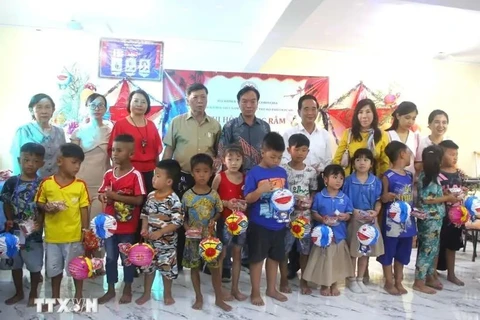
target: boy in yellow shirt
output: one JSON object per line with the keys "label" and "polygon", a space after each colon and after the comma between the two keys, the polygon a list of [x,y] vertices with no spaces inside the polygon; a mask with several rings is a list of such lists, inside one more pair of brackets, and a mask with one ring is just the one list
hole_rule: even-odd
{"label": "boy in yellow shirt", "polygon": [[[77,145],[69,143],[60,146],[59,155],[57,161],[58,171],[55,175],[45,178],[40,185],[36,195],[36,202],[42,214],[44,223],[46,250],[46,275],[51,278],[52,288],[52,298],[60,298],[60,288],[64,270],[72,259],[84,254],[83,242],[83,231],[87,229],[89,224],[88,210],[89,204],[89,196],[85,182],[75,177],[79,170],[84,157],[83,150]],[[83,280],[74,280],[75,290],[75,298],[82,298]],[[67,275],[70,275],[67,268]]]}

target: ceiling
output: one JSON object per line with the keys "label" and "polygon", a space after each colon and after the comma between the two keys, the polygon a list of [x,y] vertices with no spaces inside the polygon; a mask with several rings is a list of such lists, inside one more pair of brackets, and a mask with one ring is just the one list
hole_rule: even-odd
{"label": "ceiling", "polygon": [[417,56],[480,63],[480,0],[247,0],[239,1],[205,0],[138,0],[132,1],[98,0],[69,1],[61,0],[0,0],[0,25],[30,27],[38,29],[80,29],[84,32],[102,36],[127,37],[152,40],[181,39],[188,41],[220,42],[236,44],[235,48],[241,48],[244,59],[241,63],[246,71],[258,71],[276,51],[283,47],[367,54],[378,54],[404,56]]}

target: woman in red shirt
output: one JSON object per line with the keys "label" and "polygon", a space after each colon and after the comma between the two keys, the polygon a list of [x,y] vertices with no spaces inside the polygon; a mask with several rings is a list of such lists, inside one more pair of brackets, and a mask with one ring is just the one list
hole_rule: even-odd
{"label": "woman in red shirt", "polygon": [[126,118],[116,122],[111,133],[108,145],[108,152],[111,157],[111,154],[113,141],[115,137],[121,134],[128,134],[134,137],[135,143],[134,153],[131,159],[133,165],[135,169],[142,173],[143,179],[145,183],[147,194],[153,191],[152,181],[153,177],[153,172],[159,159],[159,156],[163,149],[163,145],[156,125],[145,117],[151,111],[151,103],[148,94],[142,90],[135,90],[129,94],[127,109],[130,114]]}

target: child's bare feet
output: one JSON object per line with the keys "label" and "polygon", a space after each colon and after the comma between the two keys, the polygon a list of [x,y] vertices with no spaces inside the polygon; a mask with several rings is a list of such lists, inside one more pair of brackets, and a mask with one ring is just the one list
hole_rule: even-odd
{"label": "child's bare feet", "polygon": [[251,303],[256,306],[264,306],[264,302],[261,296],[259,295],[253,295],[253,293],[250,297]]}
{"label": "child's bare feet", "polygon": [[274,289],[270,291],[266,291],[266,295],[272,298],[281,302],[284,302],[288,300],[287,296],[286,296],[282,294],[274,288]]}
{"label": "child's bare feet", "polygon": [[384,289],[388,294],[393,295],[400,295],[400,293],[396,287],[392,284],[385,284],[384,287]]}
{"label": "child's bare feet", "polygon": [[398,282],[400,283],[395,283],[395,287],[396,287],[399,293],[399,294],[404,295],[402,294],[406,294],[409,292],[403,287],[402,283]]}
{"label": "child's bare feet", "polygon": [[292,293],[292,291],[289,285],[288,280],[281,280],[280,283],[279,291],[283,293]]}
{"label": "child's bare feet", "polygon": [[192,306],[193,309],[198,310],[202,310],[203,306],[203,296],[199,296],[197,297],[196,298],[194,304]]}
{"label": "child's bare feet", "polygon": [[232,307],[224,302],[222,299],[216,299],[215,304],[217,306],[223,310],[228,312],[232,310]]}
{"label": "child's bare feet", "polygon": [[138,305],[142,305],[149,301],[151,298],[151,294],[146,292],[142,295],[142,296],[135,300],[135,303]]}
{"label": "child's bare feet", "polygon": [[463,286],[465,285],[464,282],[459,279],[454,275],[452,276],[447,276],[447,280],[457,285],[458,286]]}
{"label": "child's bare feet", "polygon": [[320,294],[323,296],[331,296],[331,292],[330,287],[326,286],[321,286],[320,290]]}
{"label": "child's bare feet", "polygon": [[425,284],[428,286],[437,290],[443,290],[443,284],[437,279],[433,278],[431,281],[427,280]]}
{"label": "child's bare feet", "polygon": [[232,291],[231,294],[235,299],[239,301],[243,301],[247,299],[248,297],[242,293],[238,290],[236,291]]}
{"label": "child's bare feet", "polygon": [[222,289],[223,301],[233,301],[234,299],[234,297],[229,291],[223,290]]}
{"label": "child's bare feet", "polygon": [[36,306],[35,301],[35,299],[38,297],[29,297],[27,304],[27,307],[32,307]]}
{"label": "child's bare feet", "polygon": [[340,292],[337,286],[337,284],[333,284],[331,287],[330,292],[331,290],[331,295],[334,296],[339,296],[340,294]]}
{"label": "child's bare feet", "polygon": [[24,294],[22,293],[18,294],[17,292],[15,295],[10,298],[6,300],[5,299],[5,304],[8,305],[12,305],[17,303],[23,300],[24,298]]}
{"label": "child's bare feet", "polygon": [[168,306],[168,305],[172,305],[176,303],[175,302],[174,298],[170,295],[165,295],[164,293],[164,304]]}
{"label": "child's bare feet", "polygon": [[132,300],[132,294],[131,287],[129,287],[125,286],[123,290],[122,296],[121,296],[119,300],[119,304],[127,304],[131,302]]}
{"label": "child's bare feet", "polygon": [[436,292],[434,289],[422,283],[414,283],[412,289],[413,287],[413,291],[414,290],[428,294],[435,294]]}
{"label": "child's bare feet", "polygon": [[107,291],[103,296],[98,299],[98,303],[100,304],[104,304],[108,302],[116,296],[115,291]]}
{"label": "child's bare feet", "polygon": [[302,279],[300,281],[300,291],[302,295],[308,295],[312,294],[312,292],[311,288],[309,288],[307,281],[306,281]]}

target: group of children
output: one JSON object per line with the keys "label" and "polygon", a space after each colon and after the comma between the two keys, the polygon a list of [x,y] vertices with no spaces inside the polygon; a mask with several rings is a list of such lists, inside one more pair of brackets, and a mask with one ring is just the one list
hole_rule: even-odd
{"label": "group of children", "polygon": [[[164,288],[164,304],[173,304],[172,283],[178,276],[176,251],[177,237],[176,229],[183,225],[187,235],[182,266],[191,269],[191,278],[195,294],[194,309],[201,309],[203,304],[200,282],[201,257],[198,249],[201,238],[217,235],[223,242],[223,251],[218,260],[207,263],[211,273],[216,305],[226,311],[232,310],[227,301],[235,299],[242,301],[248,297],[239,290],[242,247],[247,244],[250,264],[251,303],[259,306],[265,304],[259,291],[264,261],[266,265],[266,295],[280,301],[287,301],[286,293],[291,292],[287,278],[287,254],[295,244],[300,254],[301,277],[300,286],[301,294],[311,294],[308,281],[319,285],[322,296],[336,296],[340,294],[337,283],[347,279],[349,289],[356,293],[369,292],[364,283],[369,257],[376,257],[383,267],[386,291],[391,294],[403,294],[403,267],[410,262],[413,238],[417,233],[417,223],[413,216],[403,226],[396,223],[389,213],[389,207],[398,200],[413,204],[414,177],[405,168],[410,164],[411,155],[407,145],[397,141],[390,142],[385,151],[391,162],[391,167],[380,180],[373,172],[375,167],[373,153],[367,149],[357,149],[351,160],[354,171],[347,178],[340,165],[327,165],[320,180],[314,168],[303,164],[309,151],[310,140],[303,134],[295,134],[288,139],[291,162],[279,165],[286,148],[283,137],[273,131],[264,137],[261,162],[244,176],[242,172],[243,151],[236,144],[225,148],[223,159],[226,170],[216,175],[210,187],[209,182],[213,174],[213,159],[204,153],[191,157],[191,172],[196,184],[179,199],[173,190],[180,176],[180,165],[174,160],[163,160],[158,163],[153,179],[154,191],[147,195],[141,173],[134,169],[130,161],[135,143],[132,135],[115,136],[112,151],[113,168],[105,173],[103,183],[99,190],[99,199],[104,205],[104,212],[117,218],[117,229],[113,236],[105,240],[107,291],[99,300],[102,305],[115,297],[115,285],[118,281],[117,258],[126,258],[119,250],[119,243],[134,243],[137,226],[141,223],[141,235],[156,251],[152,264],[144,273],[144,294],[135,301],[140,305],[148,302],[156,270],[162,275]],[[36,171],[43,166],[44,148],[34,142],[22,145],[19,160],[23,173],[8,180],[2,191],[8,231],[18,232],[20,223],[35,218],[35,230],[23,240],[21,252],[13,259],[12,272],[16,294],[5,302],[11,305],[23,299],[22,269],[24,264],[31,274],[31,288],[28,305],[34,305],[43,265],[44,250],[42,236],[44,230],[46,275],[52,279],[52,298],[60,298],[60,287],[64,269],[72,258],[85,254],[82,242],[84,233],[89,227],[89,196],[85,183],[75,177],[84,158],[83,150],[75,144],[61,145],[58,158],[58,173],[39,182]],[[460,181],[456,167],[457,147],[452,141],[445,141],[440,146],[427,147],[423,153],[424,171],[420,174],[418,186],[418,204],[427,214],[427,219],[418,221],[419,251],[414,289],[429,293],[442,288],[435,273],[441,232],[452,238],[460,232],[444,221],[446,209],[444,205],[459,202],[457,196],[449,193],[448,188]],[[326,249],[315,246],[308,235],[303,239],[294,239],[286,223],[275,220],[271,200],[272,192],[282,188],[290,188],[296,199],[291,221],[300,216],[310,219],[312,226],[329,225],[334,233],[332,242]],[[381,236],[367,255],[360,253],[356,232],[365,222],[382,231]],[[249,220],[247,232],[234,236],[225,231],[224,220],[235,210],[245,211]],[[119,303],[131,303],[135,267],[124,263],[124,288]],[[231,250],[233,260],[231,290],[227,293],[222,291],[222,265],[227,249]],[[445,246],[450,269],[455,250],[448,238]],[[82,298],[83,281],[75,280],[75,298]],[[201,237],[188,237],[191,230],[200,230]],[[276,283],[279,266],[281,278],[279,291]],[[456,279],[453,272],[448,278]]]}

